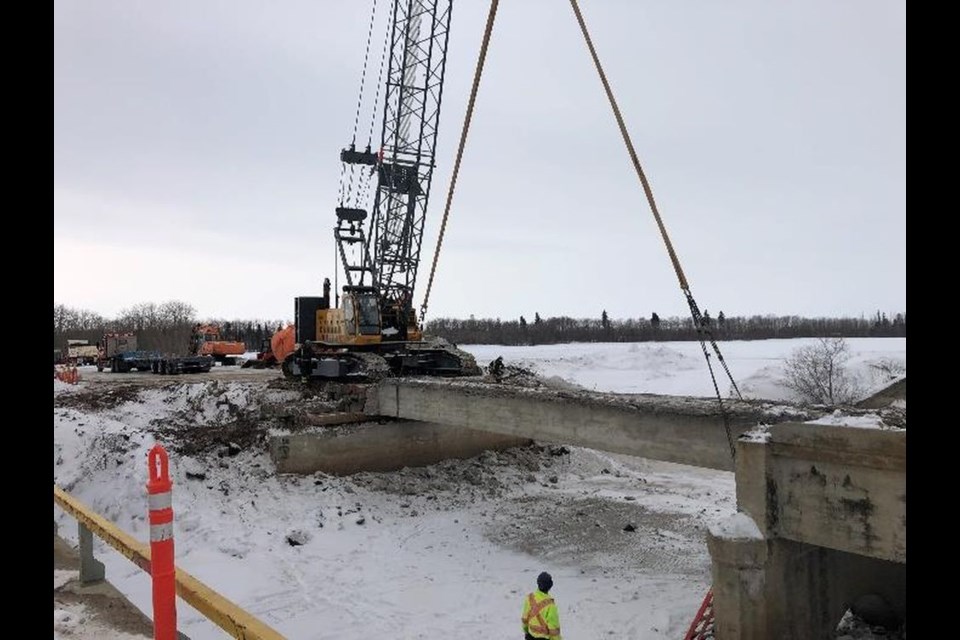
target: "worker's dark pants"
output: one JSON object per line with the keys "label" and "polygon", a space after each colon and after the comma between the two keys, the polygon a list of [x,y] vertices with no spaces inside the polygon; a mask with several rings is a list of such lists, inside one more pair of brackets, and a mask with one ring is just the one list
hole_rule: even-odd
{"label": "worker's dark pants", "polygon": [[544,640],[543,638],[539,638],[531,635],[529,633],[525,633],[524,640]]}

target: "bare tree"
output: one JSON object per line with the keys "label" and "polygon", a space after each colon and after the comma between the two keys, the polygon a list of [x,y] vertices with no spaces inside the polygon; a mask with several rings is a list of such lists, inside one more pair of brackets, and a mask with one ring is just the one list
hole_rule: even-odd
{"label": "bare tree", "polygon": [[886,358],[869,365],[875,371],[877,376],[881,378],[881,381],[893,381],[900,377],[905,376],[906,372],[906,365],[904,361],[900,360]]}
{"label": "bare tree", "polygon": [[162,303],[159,307],[158,314],[166,326],[175,326],[189,325],[194,322],[195,310],[193,306],[185,302],[176,300],[173,300]]}
{"label": "bare tree", "polygon": [[188,353],[190,349],[190,341],[194,319],[195,311],[193,307],[187,303],[175,300],[171,300],[160,304],[155,310],[154,330],[147,334],[155,344],[154,348],[168,354],[177,355],[183,355]]}
{"label": "bare tree", "polygon": [[157,326],[157,305],[151,302],[145,303],[138,303],[127,309],[121,310],[119,320],[120,324],[135,332],[141,332],[147,329],[151,329]]}
{"label": "bare tree", "polygon": [[785,377],[783,381],[786,386],[793,391],[804,401],[819,404],[849,404],[858,400],[861,393],[859,382],[849,374],[845,367],[849,357],[849,347],[843,338],[818,338],[817,343],[799,348],[788,357],[784,365]]}

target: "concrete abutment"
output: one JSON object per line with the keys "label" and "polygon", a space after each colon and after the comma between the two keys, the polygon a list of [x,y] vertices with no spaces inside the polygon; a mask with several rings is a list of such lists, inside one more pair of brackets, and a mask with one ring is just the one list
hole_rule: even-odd
{"label": "concrete abutment", "polygon": [[425,422],[402,420],[331,426],[306,433],[272,436],[268,448],[278,472],[305,474],[320,472],[336,475],[347,475],[363,471],[392,471],[407,467],[425,466],[450,458],[470,458],[488,450],[496,450],[531,444],[531,439]]}
{"label": "concrete abutment", "polygon": [[707,541],[712,560],[716,640],[760,640],[774,637],[785,640],[832,639],[844,613],[870,598],[872,611],[864,611],[874,624],[896,626],[906,621],[906,431],[807,424],[772,425],[761,438],[738,441],[736,475],[739,514],[711,529]]}

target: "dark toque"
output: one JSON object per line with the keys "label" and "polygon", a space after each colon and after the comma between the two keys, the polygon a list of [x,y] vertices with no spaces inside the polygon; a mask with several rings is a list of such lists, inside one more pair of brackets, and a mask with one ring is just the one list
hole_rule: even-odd
{"label": "dark toque", "polygon": [[537,578],[537,585],[539,590],[545,593],[547,593],[553,585],[553,581],[551,575],[546,572],[541,572]]}

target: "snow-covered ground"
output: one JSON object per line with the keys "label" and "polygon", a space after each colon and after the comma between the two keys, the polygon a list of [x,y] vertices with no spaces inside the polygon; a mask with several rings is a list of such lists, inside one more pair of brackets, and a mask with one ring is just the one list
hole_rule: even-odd
{"label": "snow-covered ground", "polygon": [[[715,397],[714,387],[700,342],[645,342],[641,343],[584,343],[536,346],[460,345],[476,356],[478,363],[485,364],[501,355],[506,362],[530,367],[545,376],[557,376],[592,390],[626,393],[644,393]],[[768,340],[718,342],[721,353],[743,397],[773,400],[791,400],[793,394],[782,385],[784,359],[801,347],[817,345],[817,339],[772,339]],[[900,364],[906,368],[906,340],[899,338],[854,338],[845,340],[849,349],[848,371],[859,379],[867,392],[888,384],[889,380],[882,370],[889,364]],[[724,396],[731,395],[731,384],[722,366],[708,343],[711,362],[719,389]]]}
{"label": "snow-covered ground", "polygon": [[[521,599],[543,569],[553,573],[563,635],[567,640],[624,637],[640,640],[676,640],[683,637],[710,585],[710,563],[703,536],[709,526],[736,513],[733,474],[602,453],[581,448],[553,446],[486,453],[476,458],[389,473],[363,473],[348,477],[275,475],[270,459],[258,446],[230,447],[225,443],[206,454],[171,455],[177,565],[293,640],[462,637],[519,638]],[[85,382],[75,387],[54,381],[54,481],[137,538],[148,540],[145,493],[146,454],[161,432],[165,438],[195,438],[245,412],[254,416],[261,407],[286,401],[288,392],[244,381],[195,383],[186,378],[175,387],[153,388],[91,408],[88,403],[71,403],[68,396],[85,393]],[[532,347],[464,346],[484,365],[496,357],[600,391],[713,396],[713,387],[699,343],[648,343],[640,344],[579,344]],[[720,344],[727,363],[745,398],[788,399],[789,394],[779,381],[783,359],[810,340],[773,340]],[[863,378],[864,386],[878,386],[890,363],[906,364],[904,339],[850,339],[850,370]],[[106,566],[108,579],[149,615],[151,611],[150,577],[97,539],[94,550]],[[193,640],[214,640],[229,636],[180,600],[177,611],[181,630]],[[81,628],[62,625],[69,612],[55,610],[55,638],[87,638]],[[54,506],[54,516],[64,536],[77,535],[73,519]]]}

